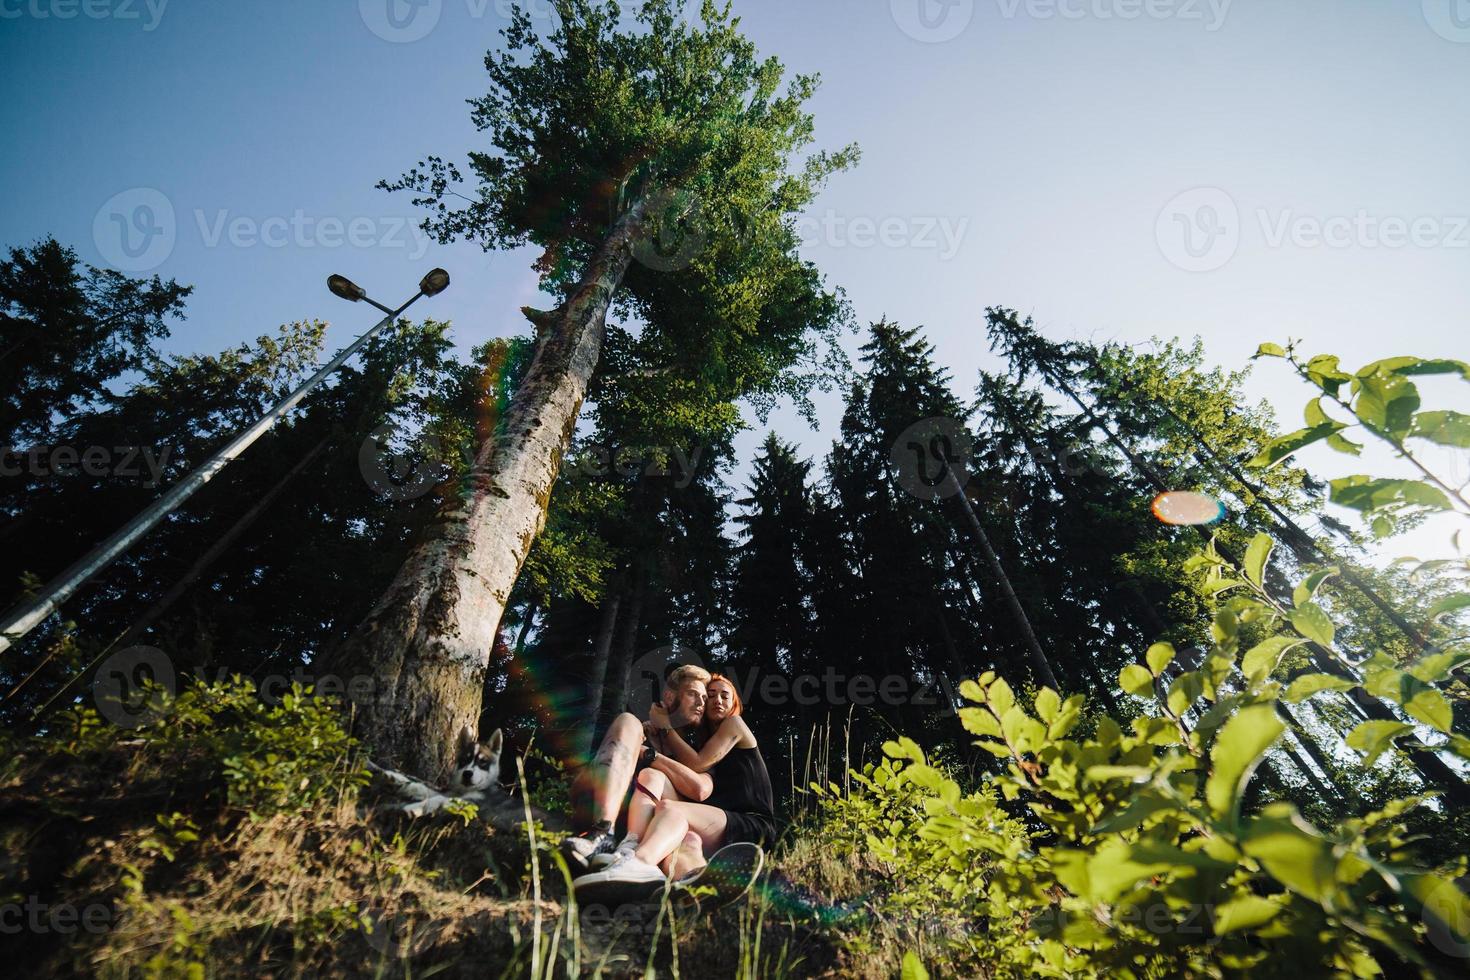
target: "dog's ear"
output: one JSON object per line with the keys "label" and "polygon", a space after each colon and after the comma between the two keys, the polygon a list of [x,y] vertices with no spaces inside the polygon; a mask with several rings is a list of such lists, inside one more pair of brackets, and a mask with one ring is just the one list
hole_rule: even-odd
{"label": "dog's ear", "polygon": [[503,743],[502,729],[496,729],[492,734],[486,744],[487,749],[495,755],[499,755],[502,749]]}
{"label": "dog's ear", "polygon": [[458,746],[459,751],[463,754],[473,751],[477,743],[477,735],[474,729],[470,725],[466,724],[461,729],[459,733]]}

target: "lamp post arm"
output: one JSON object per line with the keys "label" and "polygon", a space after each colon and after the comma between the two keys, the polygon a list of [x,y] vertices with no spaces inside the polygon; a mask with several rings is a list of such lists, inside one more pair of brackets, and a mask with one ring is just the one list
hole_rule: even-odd
{"label": "lamp post arm", "polygon": [[0,653],[52,614],[86,582],[129,548],[252,444],[311,391],[424,294],[422,289],[395,311],[362,296],[387,315],[273,407],[267,413],[180,481],[111,536],[67,569],[36,598],[11,610],[0,622]]}

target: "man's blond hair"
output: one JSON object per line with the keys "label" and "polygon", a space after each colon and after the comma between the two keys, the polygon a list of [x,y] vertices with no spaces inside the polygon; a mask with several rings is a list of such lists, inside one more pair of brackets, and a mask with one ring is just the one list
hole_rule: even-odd
{"label": "man's blond hair", "polygon": [[701,666],[694,664],[685,664],[677,667],[669,674],[666,683],[666,691],[678,692],[684,685],[696,681],[708,684],[711,678],[710,672]]}

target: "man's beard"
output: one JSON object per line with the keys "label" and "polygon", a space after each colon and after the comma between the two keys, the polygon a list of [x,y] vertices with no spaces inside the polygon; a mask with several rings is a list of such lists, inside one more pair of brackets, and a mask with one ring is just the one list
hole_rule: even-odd
{"label": "man's beard", "polygon": [[669,721],[670,727],[677,729],[691,727],[697,724],[703,716],[702,711],[699,715],[689,716],[684,714],[675,709],[669,709]]}

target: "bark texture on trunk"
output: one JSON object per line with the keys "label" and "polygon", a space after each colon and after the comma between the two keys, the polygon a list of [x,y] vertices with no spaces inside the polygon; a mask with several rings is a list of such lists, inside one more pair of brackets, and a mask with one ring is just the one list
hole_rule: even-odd
{"label": "bark texture on trunk", "polygon": [[357,732],[372,746],[378,763],[433,779],[446,775],[453,763],[456,731],[478,719],[487,664],[507,600],[534,539],[544,526],[550,493],[599,358],[608,306],[630,262],[632,247],[643,228],[645,205],[641,200],[617,221],[589,263],[582,279],[563,305],[550,313],[525,312],[546,333],[498,431],[488,434],[466,480],[467,491],[444,504],[367,618],[331,657],[332,668],[344,677],[365,676],[373,678],[373,699],[358,706]]}

